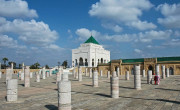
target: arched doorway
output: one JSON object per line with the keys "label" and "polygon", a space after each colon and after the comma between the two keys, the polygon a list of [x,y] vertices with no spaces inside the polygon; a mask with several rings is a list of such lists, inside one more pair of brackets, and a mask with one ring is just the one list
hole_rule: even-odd
{"label": "arched doorway", "polygon": [[131,71],[131,75],[134,75],[134,68],[132,68]]}
{"label": "arched doorway", "polygon": [[148,70],[152,70],[152,74],[155,75],[155,73],[153,73],[153,68],[151,64],[148,68]]}
{"label": "arched doorway", "polygon": [[103,63],[103,58],[101,58],[101,63]]}
{"label": "arched doorway", "polygon": [[85,61],[85,66],[88,66],[88,63],[86,58]]}
{"label": "arched doorway", "polygon": [[75,60],[75,66],[77,66],[78,65],[77,60],[76,58]]}
{"label": "arched doorway", "polygon": [[94,67],[94,59],[92,59],[92,67]]}
{"label": "arched doorway", "polygon": [[115,70],[117,72],[118,67],[116,65]]}
{"label": "arched doorway", "polygon": [[172,67],[169,68],[169,73],[170,75],[174,75],[174,71]]}
{"label": "arched doorway", "polygon": [[83,60],[80,56],[79,62],[79,66],[83,66]]}

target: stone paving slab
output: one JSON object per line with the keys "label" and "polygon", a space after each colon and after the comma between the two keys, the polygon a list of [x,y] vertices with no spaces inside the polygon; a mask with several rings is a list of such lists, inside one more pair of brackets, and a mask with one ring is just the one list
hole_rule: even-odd
{"label": "stone paving slab", "polygon": [[[180,76],[171,76],[168,78],[161,80],[160,85],[151,85],[147,84],[147,78],[141,78],[142,90],[134,90],[134,83],[133,76],[130,76],[130,80],[125,80],[125,76],[121,76],[119,82],[119,99],[112,99],[110,96],[110,79],[104,76],[102,77],[99,76],[99,87],[92,87],[92,79],[88,77],[83,76],[83,81],[81,82],[73,78],[73,75],[68,75],[72,85],[72,110],[180,110]],[[2,75],[2,77],[0,80],[0,110],[57,110],[58,104],[57,88],[56,81],[56,75],[54,75],[45,79],[41,79],[39,83],[35,81],[35,77],[31,78],[31,87],[27,88],[24,87],[24,81],[18,80],[18,101],[11,103],[6,101],[6,92],[5,75]],[[16,79],[18,75],[13,75],[13,78]]]}

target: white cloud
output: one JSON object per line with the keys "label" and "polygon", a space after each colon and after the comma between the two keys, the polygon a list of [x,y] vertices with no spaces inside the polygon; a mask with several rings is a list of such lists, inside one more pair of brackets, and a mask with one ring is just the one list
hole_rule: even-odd
{"label": "white cloud", "polygon": [[164,4],[162,4],[157,7],[157,10],[160,10],[162,14],[163,14],[165,18],[158,18],[158,23],[159,23],[169,28],[180,28],[180,4],[176,4],[170,5],[166,3]]}
{"label": "white cloud", "polygon": [[149,23],[146,21],[141,22],[143,21],[135,21],[137,22],[131,22],[126,24],[133,27],[134,27],[140,30],[154,29],[157,27],[156,25],[152,23]]}
{"label": "white cloud", "polygon": [[8,35],[0,35],[0,47],[9,48],[17,48],[17,46],[18,48],[17,41],[12,38],[7,36]]}
{"label": "white cloud", "polygon": [[143,42],[151,42],[153,40],[164,40],[169,38],[172,34],[172,30],[161,31],[157,31],[151,30],[152,31],[147,31],[144,33],[140,33],[138,34],[139,38],[140,41]]}
{"label": "white cloud", "polygon": [[18,19],[16,19],[11,22],[12,21],[5,21],[7,22],[2,25],[1,24],[0,31],[2,33],[14,33],[18,35],[21,40],[29,44],[31,44],[39,46],[45,46],[45,45],[53,43],[58,37],[58,35],[56,31],[52,30],[50,30],[48,25],[41,21],[42,22],[37,22],[34,20],[29,21],[25,21]]}
{"label": "white cloud", "polygon": [[170,39],[170,38],[173,33],[173,31],[172,30],[158,31],[153,30],[149,31],[142,32],[135,34],[112,34],[114,35],[103,34],[95,30],[93,30],[91,31],[85,28],[81,28],[76,30],[76,34],[80,37],[77,39],[81,41],[85,40],[83,41],[87,40],[90,36],[92,31],[94,37],[98,40],[104,40],[118,42],[139,42],[137,41],[144,42],[151,42],[153,40],[165,40]]}
{"label": "white cloud", "polygon": [[171,39],[171,40],[164,43],[162,44],[165,46],[174,46],[172,47],[180,46],[180,39]]}
{"label": "white cloud", "polygon": [[134,49],[134,52],[139,54],[142,53],[142,50],[138,49]]}
{"label": "white cloud", "polygon": [[115,22],[119,24],[121,24],[125,23],[125,25],[131,26],[141,30],[152,29],[156,28],[156,27],[153,23],[149,23],[146,21],[142,21],[138,18],[142,15],[142,11],[145,10],[149,10],[153,5],[147,0],[100,0],[100,1],[96,3],[91,6],[91,10],[89,10],[89,14],[92,16],[96,16],[96,17],[110,21]]}
{"label": "white cloud", "polygon": [[174,34],[176,37],[180,37],[180,31],[175,31]]}
{"label": "white cloud", "polygon": [[78,40],[84,41],[82,40],[87,40],[91,35],[92,33],[92,36],[96,38],[100,37],[100,32],[94,31],[96,30],[91,30],[91,31],[85,28],[79,28],[81,29],[77,29],[75,33],[79,36]]}
{"label": "white cloud", "polygon": [[77,39],[82,41],[83,39],[84,41],[88,39],[90,37],[91,33],[92,33],[92,34],[96,39],[101,40],[105,40],[117,42],[129,42],[135,40],[137,36],[136,34],[119,34],[111,35],[103,34],[95,30],[93,30],[91,31],[85,28],[81,28],[76,30],[76,34],[80,37]]}
{"label": "white cloud", "polygon": [[0,0],[0,16],[7,17],[11,17],[15,18],[16,17],[21,18],[28,17],[32,18],[33,17],[38,17],[37,12],[36,14],[36,10],[32,9],[30,9],[29,10],[28,5],[26,1],[18,0]]}
{"label": "white cloud", "polygon": [[107,29],[113,30],[115,32],[121,32],[122,31],[122,27],[121,27],[118,25],[109,24],[105,23],[107,24],[102,24],[102,28],[103,27]]}
{"label": "white cloud", "polygon": [[109,35],[105,36],[106,41],[107,40],[111,40],[115,42],[129,42],[135,40],[137,36],[135,35],[137,34],[124,34],[120,35],[113,35],[109,36],[111,35],[107,36]]}
{"label": "white cloud", "polygon": [[45,47],[46,49],[55,50],[59,50],[59,51],[64,49],[55,44],[51,44]]}

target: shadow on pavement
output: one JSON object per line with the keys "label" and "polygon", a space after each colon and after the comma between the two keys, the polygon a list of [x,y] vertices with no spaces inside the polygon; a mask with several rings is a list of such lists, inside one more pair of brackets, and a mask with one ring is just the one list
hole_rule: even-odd
{"label": "shadow on pavement", "polygon": [[180,104],[180,102],[179,101],[175,101],[164,99],[152,99],[140,98],[130,97],[120,96],[118,97],[124,98],[137,99],[146,100],[150,100],[159,101],[172,103],[176,104]]}
{"label": "shadow on pavement", "polygon": [[171,103],[180,104],[180,102],[176,101],[169,100],[163,99],[155,99],[158,101],[168,102]]}
{"label": "shadow on pavement", "polygon": [[92,88],[92,85],[87,84],[83,84],[81,85],[87,86],[91,86]]}
{"label": "shadow on pavement", "polygon": [[17,84],[23,86],[25,85],[23,84]]}
{"label": "shadow on pavement", "polygon": [[130,87],[119,86],[119,88],[131,89],[135,89]]}
{"label": "shadow on pavement", "polygon": [[180,90],[171,89],[159,88],[154,88],[157,89],[163,90],[174,91],[180,91]]}
{"label": "shadow on pavement", "polygon": [[45,107],[49,110],[58,110],[58,107],[54,105],[45,105]]}
{"label": "shadow on pavement", "polygon": [[94,94],[96,95],[106,97],[111,98],[111,96],[106,94],[98,93]]}

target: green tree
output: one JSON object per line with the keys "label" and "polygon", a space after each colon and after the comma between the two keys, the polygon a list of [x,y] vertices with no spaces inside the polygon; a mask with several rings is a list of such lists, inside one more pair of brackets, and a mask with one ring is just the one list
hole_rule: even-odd
{"label": "green tree", "polygon": [[19,69],[23,68],[22,67],[22,64],[19,64]]}
{"label": "green tree", "polygon": [[13,68],[15,69],[16,67],[16,63],[11,61],[7,63],[9,64],[7,65],[11,66],[11,63],[13,63]]}
{"label": "green tree", "polygon": [[46,63],[45,68],[48,69],[49,69],[49,67]]}
{"label": "green tree", "polygon": [[35,69],[39,69],[40,64],[37,62],[33,65],[37,68]]}
{"label": "green tree", "polygon": [[36,69],[35,65],[34,64],[30,66],[30,69]]}
{"label": "green tree", "polygon": [[62,64],[63,67],[66,68],[67,68],[68,63],[66,59]]}
{"label": "green tree", "polygon": [[6,63],[8,60],[9,59],[5,57],[2,59],[3,61],[6,68]]}

